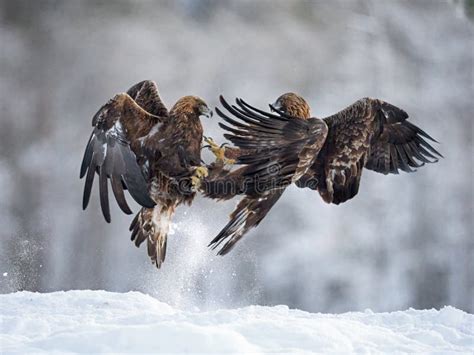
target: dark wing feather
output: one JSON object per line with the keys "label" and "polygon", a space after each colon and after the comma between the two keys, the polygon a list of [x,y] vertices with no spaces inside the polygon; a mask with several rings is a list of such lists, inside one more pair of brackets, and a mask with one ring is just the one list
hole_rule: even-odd
{"label": "dark wing feather", "polygon": [[101,207],[106,221],[110,223],[110,215],[108,197],[108,185],[107,178],[111,178],[113,191],[120,208],[127,214],[132,213],[124,197],[124,184],[134,199],[141,205],[150,208],[156,204],[149,195],[147,182],[137,161],[136,153],[132,150],[131,145],[141,135],[148,130],[155,124],[159,123],[162,118],[149,114],[144,110],[127,94],[119,94],[102,107],[93,118],[94,129],[86,148],[81,166],[80,178],[86,176],[83,200],[83,209],[87,207],[89,201],[95,173],[99,173],[99,188]]}
{"label": "dark wing feather", "polygon": [[382,134],[377,139],[372,142],[369,157],[365,167],[371,170],[385,174],[398,174],[398,170],[409,172],[414,172],[417,168],[422,166],[426,163],[434,163],[442,156],[428,141],[437,142],[431,137],[418,127],[405,120],[400,122],[390,123],[385,124]]}
{"label": "dark wing feather", "polygon": [[93,157],[94,149],[93,144],[91,144],[92,139],[94,138],[94,134],[95,132],[93,131],[87,143],[80,169],[80,178],[82,179],[87,172]]}
{"label": "dark wing feather", "polygon": [[136,103],[146,111],[153,115],[158,116],[162,118],[166,118],[169,114],[167,109],[160,97],[157,85],[154,81],[145,80],[136,84],[129,89],[127,93]]}
{"label": "dark wing feather", "polygon": [[113,174],[111,177],[111,184],[114,195],[119,206],[123,212],[127,214],[131,214],[133,213],[127,203],[125,197],[123,189],[123,185],[122,180],[117,177]]}
{"label": "dark wing feather", "polygon": [[239,148],[239,153],[236,157],[237,162],[245,165],[239,169],[224,176],[220,175],[206,182],[205,187],[205,194],[211,198],[225,199],[237,194],[246,194],[230,217],[230,221],[216,237],[211,241],[210,246],[214,249],[224,242],[224,246],[219,250],[218,254],[223,255],[229,252],[233,247],[250,229],[255,227],[259,224],[282,195],[286,186],[302,175],[311,164],[325,140],[327,132],[326,124],[322,120],[312,119],[306,120],[296,117],[292,117],[278,111],[274,114],[255,108],[240,99],[236,99],[237,106],[228,104],[221,95],[221,102],[224,107],[232,116],[226,114],[217,108],[216,112],[223,118],[226,123],[220,126],[229,132],[225,136]]}
{"label": "dark wing feather", "polygon": [[391,173],[396,173],[400,170],[409,172],[427,162],[435,162],[428,159],[436,159],[435,155],[441,156],[424,138],[433,140],[427,133],[407,121],[408,116],[406,112],[395,106],[381,100],[364,98],[336,114],[324,119],[329,127],[328,137],[319,157],[313,164],[310,173],[320,178],[318,189],[325,202],[338,204],[354,197],[358,192],[363,167],[386,174]]}
{"label": "dark wing feather", "polygon": [[105,165],[103,165],[99,167],[99,185],[100,203],[104,218],[109,224],[111,220],[108,196],[108,186],[107,175],[105,170]]}
{"label": "dark wing feather", "polygon": [[218,251],[218,255],[226,255],[234,246],[250,229],[255,227],[259,224],[282,195],[284,190],[270,192],[270,191],[256,197],[248,196],[240,201],[236,209],[231,215],[228,223],[217,236],[213,239],[209,245],[212,249],[216,249],[222,242],[227,241],[222,248]]}
{"label": "dark wing feather", "polygon": [[245,185],[248,189],[244,192],[262,192],[275,187],[283,187],[290,183],[309,167],[317,152],[324,141],[326,132],[326,125],[322,121],[315,119],[304,120],[300,118],[287,116],[282,113],[272,114],[253,107],[240,99],[236,99],[237,106],[228,104],[221,95],[220,99],[223,106],[233,117],[216,108],[216,112],[223,118],[226,124],[220,123],[221,127],[229,132],[224,136],[240,149],[249,151],[249,154],[240,155],[237,159],[237,163],[246,165],[244,176],[251,182]]}

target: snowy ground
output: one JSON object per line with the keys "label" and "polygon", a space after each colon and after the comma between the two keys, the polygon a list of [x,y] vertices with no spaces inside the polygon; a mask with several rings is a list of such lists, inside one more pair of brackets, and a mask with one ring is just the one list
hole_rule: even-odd
{"label": "snowy ground", "polygon": [[336,351],[341,352],[459,352],[472,353],[474,349],[474,316],[451,307],[446,307],[440,310],[411,310],[389,313],[349,313],[337,315],[325,314],[313,314],[280,306],[273,307],[253,306],[237,309],[226,309],[206,312],[178,310],[151,297],[137,292],[123,294],[100,291],[70,291],[45,294],[25,292],[0,295],[0,352],[7,352],[167,352],[296,352],[303,353]]}

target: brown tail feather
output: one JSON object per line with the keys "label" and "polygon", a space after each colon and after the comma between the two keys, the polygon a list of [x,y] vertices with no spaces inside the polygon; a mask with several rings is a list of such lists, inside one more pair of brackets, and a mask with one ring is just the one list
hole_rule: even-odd
{"label": "brown tail feather", "polygon": [[130,230],[132,231],[131,240],[134,241],[136,246],[138,247],[147,239],[147,248],[148,254],[155,265],[160,268],[166,257],[167,237],[172,216],[174,212],[174,208],[165,208],[157,205],[154,209],[142,208],[135,217],[130,226]]}

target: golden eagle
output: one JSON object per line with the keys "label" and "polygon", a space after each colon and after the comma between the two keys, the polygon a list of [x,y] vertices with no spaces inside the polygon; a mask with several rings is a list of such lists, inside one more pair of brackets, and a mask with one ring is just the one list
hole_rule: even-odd
{"label": "golden eagle", "polygon": [[106,221],[111,222],[108,197],[108,179],[110,179],[112,190],[119,206],[125,214],[132,214],[124,196],[124,189],[128,189],[129,193],[142,207],[130,225],[131,237],[137,247],[146,240],[148,249],[148,254],[158,268],[165,259],[167,235],[172,216],[176,207],[182,203],[191,204],[195,196],[195,187],[208,172],[201,164],[201,146],[203,131],[199,116],[211,116],[212,112],[201,98],[194,96],[186,96],[179,99],[169,112],[161,100],[156,84],[151,81],[143,81],[131,87],[126,93],[118,94],[98,110],[92,121],[93,131],[86,148],[81,166],[80,177],[86,177],[83,200],[83,209],[87,207],[95,174],[99,175],[99,191],[101,208]]}
{"label": "golden eagle", "polygon": [[278,199],[289,184],[294,183],[301,188],[307,187],[318,191],[325,202],[339,204],[353,198],[358,192],[363,167],[384,174],[398,174],[399,170],[412,172],[426,163],[436,162],[442,155],[426,141],[437,142],[424,131],[408,121],[408,114],[398,107],[378,99],[363,98],[338,113],[323,119],[311,117],[309,106],[301,96],[293,93],[281,95],[271,107],[273,114],[254,107],[238,98],[235,105],[229,105],[221,96],[221,103],[231,116],[216,108],[216,112],[227,122],[219,125],[230,133],[223,135],[238,147],[228,151],[238,164],[245,164],[239,171],[242,187],[238,193],[246,195],[232,214],[229,222],[210,244],[214,248],[226,241],[219,254],[226,254],[249,229],[258,225]]}

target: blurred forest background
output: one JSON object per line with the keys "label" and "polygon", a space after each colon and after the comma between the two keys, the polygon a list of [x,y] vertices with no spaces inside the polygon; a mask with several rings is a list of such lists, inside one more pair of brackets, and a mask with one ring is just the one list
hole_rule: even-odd
{"label": "blurred forest background", "polygon": [[[228,1],[206,0],[153,1],[52,1],[0,0],[0,293],[19,290],[46,291],[75,289],[140,290],[174,305],[186,308],[234,307],[251,304],[284,304],[309,311],[338,312],[370,308],[375,311],[438,307],[449,304],[473,313],[474,275],[472,126],[474,110],[473,90],[474,2],[454,1],[344,1]],[[217,203],[199,197],[192,208],[179,208],[168,244],[169,252],[165,265],[159,272],[151,265],[144,248],[136,249],[129,239],[128,226],[132,217],[123,215],[114,207],[110,226],[103,221],[95,185],[90,208],[84,213],[81,209],[83,182],[78,179],[80,161],[91,130],[91,118],[98,108],[115,94],[144,79],[155,79],[169,108],[181,95],[197,94],[214,107],[221,93],[229,97],[241,96],[262,107],[284,92],[295,91],[307,98],[316,117],[332,114],[364,96],[380,97],[406,110],[414,122],[440,141],[444,159],[413,174],[385,176],[365,170],[359,195],[341,206],[326,205],[316,192],[290,188],[258,229],[252,231],[228,257],[218,257],[205,246],[227,222],[227,217],[237,202]],[[204,122],[206,133],[223,143],[217,117]]]}

